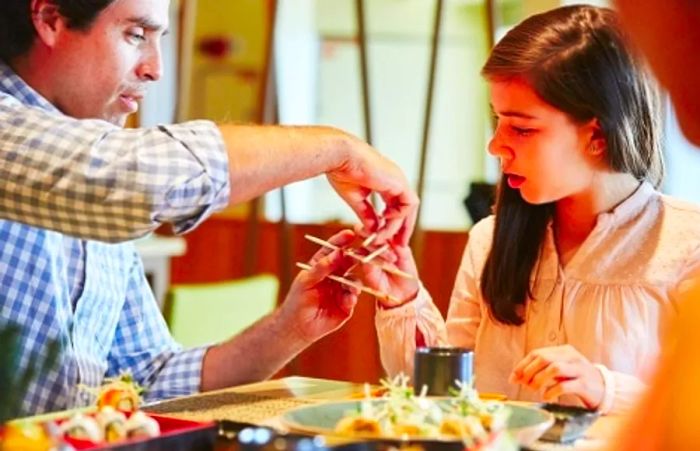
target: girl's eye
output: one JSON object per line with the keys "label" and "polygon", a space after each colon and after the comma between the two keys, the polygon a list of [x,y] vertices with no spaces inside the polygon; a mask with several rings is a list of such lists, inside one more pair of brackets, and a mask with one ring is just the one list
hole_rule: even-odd
{"label": "girl's eye", "polygon": [[519,127],[511,126],[511,128],[517,135],[522,136],[528,136],[532,134],[535,130],[530,128],[523,128]]}

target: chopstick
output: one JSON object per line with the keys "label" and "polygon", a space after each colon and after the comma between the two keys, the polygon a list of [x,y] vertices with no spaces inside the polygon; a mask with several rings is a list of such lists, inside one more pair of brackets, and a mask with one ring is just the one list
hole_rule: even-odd
{"label": "chopstick", "polygon": [[363,248],[368,246],[376,239],[377,235],[377,233],[376,232],[371,234],[362,242],[361,247],[363,247]]}
{"label": "chopstick", "polygon": [[362,258],[362,262],[364,263],[368,263],[375,258],[383,253],[387,250],[388,250],[389,246],[388,244],[385,244],[373,252]]}
{"label": "chopstick", "polygon": [[[353,287],[361,291],[371,295],[375,297],[388,300],[392,302],[397,302],[396,298],[392,296],[373,289],[351,280],[338,276],[331,274],[326,277],[337,282],[348,286]],[[310,270],[313,268],[309,265],[301,262],[297,262],[296,266],[304,270]]]}
{"label": "chopstick", "polygon": [[[376,251],[366,257],[363,257],[350,250],[344,249],[322,239],[312,235],[306,234],[304,238],[319,245],[334,250],[339,250],[350,257],[362,263],[370,263],[376,265],[386,272],[405,278],[415,280],[414,276],[390,265],[372,262],[370,260],[376,257],[375,252],[378,255],[382,253],[388,249],[388,245],[384,245]],[[366,261],[367,257],[372,257]],[[382,252],[377,253],[378,251]]]}

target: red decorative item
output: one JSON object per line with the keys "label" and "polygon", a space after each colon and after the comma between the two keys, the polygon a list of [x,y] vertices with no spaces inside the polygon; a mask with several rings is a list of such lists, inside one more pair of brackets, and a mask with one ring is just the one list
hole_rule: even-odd
{"label": "red decorative item", "polygon": [[201,39],[198,44],[198,51],[213,59],[222,59],[226,57],[231,53],[233,46],[232,39],[225,36],[212,36],[210,37],[206,37]]}

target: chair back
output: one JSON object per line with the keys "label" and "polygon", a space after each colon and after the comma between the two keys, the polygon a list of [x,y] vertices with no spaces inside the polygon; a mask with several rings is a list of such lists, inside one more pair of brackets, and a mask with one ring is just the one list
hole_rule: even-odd
{"label": "chair back", "polygon": [[274,310],[277,302],[279,283],[275,275],[263,274],[247,278],[215,283],[173,285],[170,289],[164,305],[164,317],[175,340],[186,347],[190,347],[211,344],[225,340],[237,334],[262,317]]}

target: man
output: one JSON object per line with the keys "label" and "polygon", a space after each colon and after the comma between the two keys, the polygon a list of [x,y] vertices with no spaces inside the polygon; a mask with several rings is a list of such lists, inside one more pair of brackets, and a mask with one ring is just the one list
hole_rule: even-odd
{"label": "man", "polygon": [[[230,341],[207,348],[183,350],[171,339],[144,276],[142,266],[132,244],[109,244],[72,238],[57,231],[85,237],[117,241],[142,234],[161,221],[173,221],[179,231],[188,230],[221,205],[250,198],[276,186],[325,172],[338,193],[354,208],[367,229],[379,230],[383,240],[408,240],[415,217],[416,200],[399,169],[361,141],[331,128],[262,128],[229,126],[198,122],[141,130],[121,130],[126,116],[135,111],[146,84],[160,78],[160,38],[167,28],[168,0],[3,0],[0,4],[0,128],[2,215],[12,220],[0,221],[0,323],[16,323],[24,330],[19,363],[24,367],[34,352],[44,352],[49,340],[57,340],[62,352],[59,366],[32,383],[24,395],[23,415],[87,404],[90,396],[78,385],[97,386],[106,378],[129,370],[153,400],[267,378],[310,343],[340,326],[351,316],[358,294],[326,279],[327,274],[345,271],[349,264],[341,254],[322,251],[313,257],[314,268],[297,276],[282,307]],[[366,198],[373,189],[387,201],[382,224]],[[344,245],[355,237],[351,232],[338,238],[335,244]]]}
{"label": "man", "polygon": [[[380,232],[380,241],[400,232],[398,240],[408,240],[415,218],[417,199],[400,170],[361,140],[331,127],[272,127],[221,125],[217,128],[206,121],[127,131],[100,121],[87,123],[46,113],[53,109],[78,119],[102,119],[121,126],[143,96],[147,84],[160,78],[160,38],[167,30],[167,16],[151,18],[139,12],[109,30],[111,39],[94,40],[90,29],[99,14],[115,0],[92,1],[86,8],[77,0],[34,1],[28,0],[0,1],[0,58],[12,67],[3,69],[0,101],[0,159],[0,217],[87,238],[116,242],[141,236],[164,222],[172,222],[179,233],[191,229],[210,213],[226,204],[249,200],[273,188],[326,172],[333,187],[358,215],[367,229],[377,228],[377,215],[367,199],[371,191],[380,193],[388,207],[384,215],[387,224]],[[36,102],[21,102],[7,91],[16,89],[8,73],[17,74],[44,99]],[[156,2],[151,8],[167,8],[167,1]],[[49,107],[42,110],[28,111],[27,106]],[[117,44],[115,33],[121,33],[122,40]]]}
{"label": "man", "polygon": [[[700,448],[700,359],[696,356],[700,343],[700,269],[697,268],[698,278],[679,289],[684,300],[678,304],[679,315],[671,327],[660,366],[647,396],[639,406],[623,435],[611,448],[618,450],[679,450]],[[647,0],[616,0],[623,21],[631,35],[644,53],[661,84],[667,89],[684,135],[694,144],[700,146],[700,35],[700,2],[696,0],[669,0],[662,2]],[[700,253],[700,237],[698,237],[698,250]]]}

